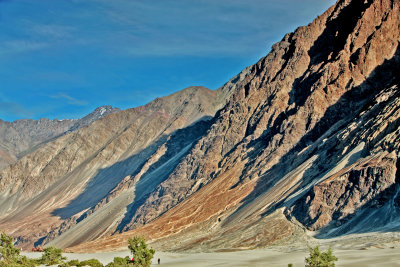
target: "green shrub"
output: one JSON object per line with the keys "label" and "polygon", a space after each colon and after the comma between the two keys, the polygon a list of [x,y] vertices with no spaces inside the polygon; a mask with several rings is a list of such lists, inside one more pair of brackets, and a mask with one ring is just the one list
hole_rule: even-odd
{"label": "green shrub", "polygon": [[32,267],[36,266],[36,264],[34,260],[29,259],[25,256],[21,256],[20,254],[20,250],[18,248],[14,247],[14,242],[12,237],[2,232],[0,235],[0,256],[1,254],[2,258],[0,261],[0,267],[6,266],[21,267]]}
{"label": "green shrub", "polygon": [[30,259],[25,256],[20,256],[18,260],[17,259],[17,263],[21,265],[21,266],[28,267],[33,267],[37,265],[35,261],[35,260]]}
{"label": "green shrub", "polygon": [[58,267],[66,267],[79,266],[77,267],[81,266],[79,260],[73,259],[75,260],[70,260],[70,261],[59,264]]}
{"label": "green shrub", "polygon": [[88,259],[90,260],[81,261],[79,266],[84,266],[99,267],[103,267],[103,265],[99,260],[95,259]]}
{"label": "green shrub", "polygon": [[25,256],[19,256],[16,258],[7,260],[7,261],[2,260],[1,262],[0,260],[0,267],[11,267],[9,266],[18,267],[34,267],[38,265],[34,261],[30,259]]}
{"label": "green shrub", "polygon": [[334,256],[332,251],[330,247],[326,252],[321,252],[318,245],[314,248],[310,247],[309,246],[310,256],[305,259],[306,265],[306,267],[334,267],[335,263],[334,262],[338,260],[338,258]]}
{"label": "green shrub", "polygon": [[129,238],[128,241],[128,247],[130,250],[133,256],[134,262],[133,261],[134,266],[142,267],[143,266],[150,266],[151,262],[151,260],[154,256],[155,250],[151,248],[150,249],[148,248],[144,237],[140,236],[134,236],[133,238]]}
{"label": "green shrub", "polygon": [[73,259],[75,260],[71,260],[66,263],[70,266],[80,266],[80,264],[79,260]]}
{"label": "green shrub", "polygon": [[[14,247],[12,238],[4,233],[1,233],[0,238],[0,254],[4,257],[0,261],[0,267],[7,267],[11,266],[16,267],[33,267],[39,265],[52,265],[59,264],[58,267],[84,266],[99,267],[103,267],[103,264],[96,259],[91,259],[80,262],[77,260],[72,260],[67,262],[63,262],[66,258],[62,256],[62,250],[52,246],[45,248],[40,259],[30,259],[24,256],[19,256],[20,250]],[[137,236],[128,239],[128,248],[130,249],[134,259],[133,263],[128,255],[126,258],[119,257],[115,257],[112,262],[106,265],[108,267],[128,267],[135,266],[146,267],[150,266],[153,257],[155,252],[154,249],[148,247],[144,238],[145,237]]]}
{"label": "green shrub", "polygon": [[128,256],[124,258],[118,257],[114,257],[113,262],[110,263],[105,266],[108,267],[121,267],[130,266],[130,260]]}
{"label": "green shrub", "polygon": [[132,266],[131,261],[128,255],[124,258],[118,257],[114,257],[113,262],[107,264],[106,267],[128,267]]}
{"label": "green shrub", "polygon": [[70,266],[79,266],[80,263],[79,260],[75,259],[73,260],[71,260],[67,262]]}
{"label": "green shrub", "polygon": [[40,261],[41,264],[49,265],[53,265],[62,263],[62,261],[66,259],[66,258],[62,256],[62,249],[59,249],[53,246],[45,247]]}
{"label": "green shrub", "polygon": [[20,251],[19,249],[14,247],[14,245],[13,238],[2,232],[0,235],[0,253],[4,259],[5,263],[6,262],[15,258],[20,255]]}

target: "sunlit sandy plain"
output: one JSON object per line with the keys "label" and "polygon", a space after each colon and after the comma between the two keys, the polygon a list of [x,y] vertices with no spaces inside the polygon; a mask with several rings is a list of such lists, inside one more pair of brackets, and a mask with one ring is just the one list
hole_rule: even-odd
{"label": "sunlit sandy plain", "polygon": [[[154,257],[152,266],[158,266],[157,259],[160,258],[161,262],[160,266],[174,266],[178,267],[191,266],[255,266],[286,266],[291,263],[295,266],[304,266],[304,259],[309,254],[306,243],[303,248],[299,243],[291,245],[279,246],[268,248],[227,252],[186,252],[182,253],[164,252],[157,251]],[[319,242],[311,242],[310,245],[320,244],[322,251],[330,246],[339,260],[335,266],[400,266],[400,237],[399,233],[381,233],[379,234],[372,234],[356,235],[327,240],[318,240]],[[63,253],[70,260],[75,259],[82,260],[94,258],[99,260],[104,264],[111,262],[114,257],[124,257],[130,255],[128,250],[115,251],[96,253]],[[41,253],[23,252],[23,254],[33,258],[40,257]]]}

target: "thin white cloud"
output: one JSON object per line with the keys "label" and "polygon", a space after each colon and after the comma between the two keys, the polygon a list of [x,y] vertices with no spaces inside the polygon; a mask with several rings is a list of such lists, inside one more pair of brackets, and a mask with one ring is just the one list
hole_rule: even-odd
{"label": "thin white cloud", "polygon": [[[299,26],[299,21],[304,19],[299,17],[297,7],[301,7],[304,17],[310,17],[300,23],[305,24],[317,15],[314,10],[303,6],[301,2],[296,0],[274,1],[254,0],[250,1],[234,0],[199,0],[195,2],[179,0],[157,0],[149,2],[137,1],[116,1],[92,0],[97,5],[98,9],[103,15],[103,19],[117,30],[104,32],[104,47],[111,51],[132,56],[230,56],[234,55],[238,56],[247,55],[251,51],[259,49],[260,44],[269,46],[278,41],[286,32],[294,30],[295,26]],[[309,6],[326,5],[335,1],[329,0],[322,4],[315,0],[306,0]]]}
{"label": "thin white cloud", "polygon": [[1,117],[14,116],[18,116],[26,118],[32,117],[33,114],[26,109],[25,107],[18,103],[12,102],[7,101],[0,99],[0,115]]}
{"label": "thin white cloud", "polygon": [[43,49],[47,47],[48,47],[48,43],[43,42],[39,42],[27,40],[8,40],[10,41],[5,41],[1,43],[0,44],[0,55],[13,54],[14,54],[33,51]]}
{"label": "thin white cloud", "polygon": [[68,104],[78,106],[84,106],[88,105],[88,102],[84,100],[80,100],[69,95],[65,93],[61,93],[61,92],[55,95],[52,95],[51,98],[57,99],[66,100]]}
{"label": "thin white cloud", "polygon": [[[306,4],[302,1],[294,0],[271,1],[259,0],[244,1],[240,0],[199,0],[195,1],[175,0],[133,1],[119,0],[71,0],[68,5],[63,5],[70,11],[60,16],[52,17],[53,24],[45,24],[36,17],[21,20],[20,28],[28,41],[20,41],[10,48],[0,46],[0,54],[33,50],[42,48],[46,45],[53,46],[60,43],[62,48],[72,48],[83,47],[123,56],[233,56],[245,56],[264,45],[270,46],[286,33],[295,29],[287,24],[299,26],[299,9],[302,13],[302,17],[308,17],[303,24],[309,22],[317,15],[315,6],[322,6],[334,2],[334,0],[304,0]],[[52,12],[59,12],[53,7]],[[33,40],[44,41],[38,43]],[[47,12],[50,17],[52,13]]]}
{"label": "thin white cloud", "polygon": [[31,28],[32,26],[32,30],[31,34],[34,35],[38,35],[43,38],[58,39],[62,39],[71,38],[73,37],[74,27],[61,25],[41,24],[36,24],[32,23]]}

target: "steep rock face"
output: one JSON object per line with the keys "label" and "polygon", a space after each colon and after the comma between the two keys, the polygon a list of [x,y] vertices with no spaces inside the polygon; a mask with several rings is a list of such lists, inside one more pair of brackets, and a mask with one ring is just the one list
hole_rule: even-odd
{"label": "steep rock face", "polygon": [[[378,210],[388,204],[393,210],[388,214],[380,215],[381,223],[374,226],[377,228],[396,221],[393,215],[399,211],[396,197],[399,186],[399,147],[400,95],[398,85],[384,91],[375,98],[367,109],[363,111],[345,128],[336,135],[325,141],[321,148],[331,152],[324,157],[340,156],[338,152],[347,153],[348,145],[359,143],[363,149],[352,155],[354,163],[349,162],[345,167],[318,183],[291,207],[294,216],[310,230],[317,230],[329,225],[338,226],[350,222],[361,209],[373,209]],[[341,235],[347,231],[357,231],[350,227],[346,230],[340,230]],[[395,222],[393,229],[398,226]],[[388,223],[385,218],[389,219]]]}
{"label": "steep rock face", "polygon": [[64,134],[78,129],[87,126],[94,121],[99,119],[109,114],[119,111],[119,109],[108,106],[102,106],[97,109],[83,118],[76,120],[51,120],[47,119],[31,120],[27,119],[23,120],[19,120],[12,122],[7,122],[0,120],[0,170],[12,163],[16,162],[18,159],[34,150],[38,146]]}
{"label": "steep rock face", "polygon": [[313,187],[311,191],[293,207],[296,218],[311,230],[316,230],[326,226],[333,221],[338,221],[336,225],[340,225],[344,221],[349,220],[354,213],[361,208],[370,205],[375,208],[379,208],[385,204],[389,199],[393,198],[396,191],[396,156],[391,154],[384,156],[379,154],[373,158],[363,159],[347,168],[348,170],[343,173],[337,173]]}

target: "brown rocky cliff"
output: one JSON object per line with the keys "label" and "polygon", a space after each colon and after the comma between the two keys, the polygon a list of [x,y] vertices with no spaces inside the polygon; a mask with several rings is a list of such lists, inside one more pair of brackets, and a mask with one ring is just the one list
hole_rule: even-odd
{"label": "brown rocky cliff", "polygon": [[[350,164],[344,168],[340,169],[312,187],[312,189],[291,207],[292,215],[310,229],[317,230],[330,225],[339,226],[349,221],[359,213],[361,209],[372,208],[378,210],[385,205],[392,205],[393,210],[397,204],[396,196],[399,184],[399,144],[398,140],[400,133],[400,97],[397,85],[379,94],[366,110],[365,110],[346,127],[336,135],[326,141],[321,148],[330,152],[325,157],[337,156],[338,152],[346,153],[351,144],[359,143],[367,145],[359,156],[355,158],[354,163]],[[393,217],[393,212],[380,215],[383,227],[385,219]]]}
{"label": "brown rocky cliff", "polygon": [[376,208],[380,208],[390,199],[394,197],[396,190],[396,156],[392,154],[387,155],[378,154],[371,158],[364,159],[350,166],[345,170],[335,174],[328,179],[314,186],[312,190],[292,208],[297,219],[311,230],[317,230],[326,226],[334,220],[337,226],[350,219],[360,208],[364,208],[368,205]]}

